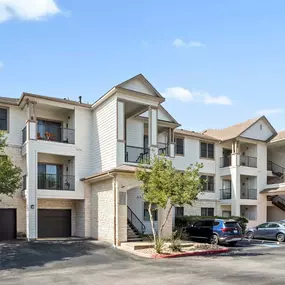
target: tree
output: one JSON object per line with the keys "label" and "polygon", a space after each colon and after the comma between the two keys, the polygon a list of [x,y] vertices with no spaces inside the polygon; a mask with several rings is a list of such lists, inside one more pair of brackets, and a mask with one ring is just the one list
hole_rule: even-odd
{"label": "tree", "polygon": [[5,154],[6,140],[4,133],[0,131],[0,194],[4,194],[9,196],[12,197],[16,190],[20,188],[21,186],[21,179],[22,181],[21,173],[21,169],[15,165],[12,161],[10,157]]}
{"label": "tree", "polygon": [[[171,160],[164,157],[160,157],[156,156],[151,162],[151,167],[149,168],[140,165],[136,172],[136,178],[142,182],[141,188],[144,193],[144,200],[149,203],[148,210],[155,244],[161,239],[163,230],[173,206],[181,206],[186,204],[191,205],[196,200],[198,195],[203,189],[203,184],[206,182],[200,178],[199,171],[204,165],[198,163],[194,166],[190,166],[184,171],[179,171],[174,168]],[[153,210],[160,208],[166,209],[169,205],[166,216],[159,229],[157,234],[154,227]]]}

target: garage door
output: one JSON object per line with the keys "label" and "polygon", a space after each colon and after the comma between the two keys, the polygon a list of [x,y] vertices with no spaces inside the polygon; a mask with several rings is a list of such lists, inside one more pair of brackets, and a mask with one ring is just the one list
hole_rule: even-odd
{"label": "garage door", "polygon": [[9,240],[16,239],[16,209],[0,209],[0,240]]}
{"label": "garage door", "polygon": [[38,212],[38,237],[40,238],[57,237],[70,237],[71,235],[71,210],[66,210],[44,209],[39,209]]}

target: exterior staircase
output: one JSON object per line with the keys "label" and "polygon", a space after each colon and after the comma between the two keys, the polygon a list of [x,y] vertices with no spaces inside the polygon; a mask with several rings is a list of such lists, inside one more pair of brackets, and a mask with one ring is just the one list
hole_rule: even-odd
{"label": "exterior staircase", "polygon": [[272,204],[274,205],[285,212],[285,199],[284,199],[279,196],[276,196],[272,198]]}
{"label": "exterior staircase", "polygon": [[271,161],[268,161],[268,165],[267,169],[272,172],[272,176],[268,176],[267,180],[267,184],[275,184],[284,183],[285,181],[285,168]]}
{"label": "exterior staircase", "polygon": [[127,238],[128,242],[132,242],[143,241],[143,239],[142,238],[146,228],[142,221],[138,218],[136,214],[128,207],[127,220]]}

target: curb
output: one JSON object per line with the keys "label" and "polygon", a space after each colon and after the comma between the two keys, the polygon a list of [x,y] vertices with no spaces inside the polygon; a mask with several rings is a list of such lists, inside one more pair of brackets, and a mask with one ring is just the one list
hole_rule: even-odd
{"label": "curb", "polygon": [[170,255],[164,254],[154,254],[150,257],[153,258],[159,259],[162,258],[173,258],[191,256],[199,256],[216,254],[229,252],[230,249],[226,248],[221,248],[223,249],[212,250],[208,250],[191,252],[187,252],[174,254],[168,254]]}

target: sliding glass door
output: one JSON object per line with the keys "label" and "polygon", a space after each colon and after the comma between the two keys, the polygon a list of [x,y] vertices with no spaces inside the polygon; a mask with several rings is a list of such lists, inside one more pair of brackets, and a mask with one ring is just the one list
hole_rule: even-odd
{"label": "sliding glass door", "polygon": [[42,164],[38,164],[38,189],[45,189],[58,190],[63,189],[63,178],[62,180],[63,174],[63,169],[62,165]]}

